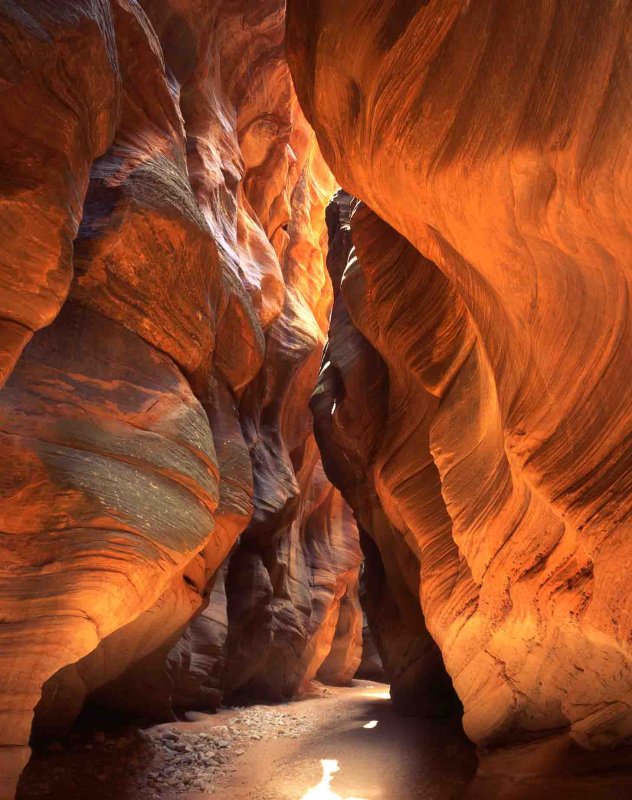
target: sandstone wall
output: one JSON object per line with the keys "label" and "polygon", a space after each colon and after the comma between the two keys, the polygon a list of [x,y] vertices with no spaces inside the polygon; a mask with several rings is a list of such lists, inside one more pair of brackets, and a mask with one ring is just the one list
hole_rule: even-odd
{"label": "sandstone wall", "polygon": [[[389,379],[387,365],[362,330],[371,330],[371,311],[366,302],[366,285],[352,239],[352,216],[359,212],[358,202],[341,190],[326,210],[330,242],[327,263],[332,279],[335,296],[323,365],[311,403],[315,421],[315,432],[328,476],[339,488],[354,510],[361,532],[361,542],[365,560],[362,584],[363,604],[381,659],[393,702],[401,709],[431,716],[449,713],[459,707],[450,680],[446,674],[439,650],[427,629],[420,603],[420,551],[405,525],[397,518],[388,518],[376,489],[373,469],[389,430],[388,408],[397,388]],[[414,411],[401,405],[413,434],[408,448],[422,456],[428,441]]]}
{"label": "sandstone wall", "polygon": [[[207,3],[200,0],[25,0],[0,3],[0,87],[1,127],[0,209],[5,235],[0,246],[0,431],[0,796],[9,798],[25,758],[35,706],[37,734],[67,728],[87,700],[165,720],[176,707],[216,705],[224,687],[223,663],[236,655],[226,644],[230,623],[240,625],[240,612],[225,601],[235,586],[228,566],[217,572],[247,527],[232,559],[252,556],[272,585],[274,641],[296,641],[296,685],[327,656],[327,646],[306,664],[302,653],[323,615],[335,621],[343,592],[357,580],[360,552],[350,513],[321,473],[307,402],[318,370],[332,294],[324,263],[324,207],[336,186],[297,103],[284,55],[284,3],[280,0]],[[252,603],[258,586],[247,582],[243,596]],[[293,629],[287,614],[301,617],[301,630]],[[335,561],[338,547],[346,558],[339,571]]]}
{"label": "sandstone wall", "polygon": [[[335,382],[317,400],[338,436],[337,449],[361,460],[383,512],[420,563],[420,594],[425,620],[464,706],[464,725],[472,740],[487,745],[564,729],[586,747],[614,743],[632,735],[631,602],[627,579],[631,562],[632,395],[629,386],[632,340],[628,302],[631,278],[629,129],[632,118],[629,3],[541,0],[526,3],[498,0],[413,2],[288,0],[288,56],[302,107],[317,133],[323,154],[343,187],[365,203],[351,223],[357,255],[345,268],[341,289],[353,326],[364,335],[345,345],[345,393],[363,365],[381,356],[385,369],[370,368],[374,382],[352,417]],[[382,432],[371,424],[377,395],[382,406]],[[358,454],[358,428],[366,450]]]}

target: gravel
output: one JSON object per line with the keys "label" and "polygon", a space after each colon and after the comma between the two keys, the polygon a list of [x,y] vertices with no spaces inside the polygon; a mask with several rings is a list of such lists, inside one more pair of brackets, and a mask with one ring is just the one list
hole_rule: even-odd
{"label": "gravel", "polygon": [[211,727],[213,716],[208,716],[209,726],[203,729],[197,721],[194,728],[166,725],[145,729],[133,729],[122,735],[98,731],[82,735],[75,734],[62,741],[51,742],[44,753],[37,754],[23,777],[20,797],[29,798],[49,797],[63,790],[64,796],[83,797],[99,800],[103,797],[139,800],[159,800],[192,792],[212,794],[226,776],[239,770],[239,760],[245,753],[249,743],[283,738],[296,738],[314,728],[307,716],[260,705],[231,709],[233,714],[226,724]]}

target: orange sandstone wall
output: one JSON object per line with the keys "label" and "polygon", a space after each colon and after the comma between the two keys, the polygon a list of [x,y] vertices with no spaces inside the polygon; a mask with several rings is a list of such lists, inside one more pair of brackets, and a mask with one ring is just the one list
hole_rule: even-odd
{"label": "orange sandstone wall", "polygon": [[[297,103],[284,56],[284,5],[281,0],[230,2],[99,0],[24,1],[0,5],[1,215],[4,235],[0,248],[0,756],[0,797],[10,797],[27,749],[35,707],[38,733],[57,731],[71,723],[86,699],[167,719],[174,705],[216,704],[221,696],[228,624],[224,584],[231,581],[230,568],[218,570],[247,528],[236,555],[253,543],[266,553],[266,570],[291,582],[304,624],[297,635],[303,649],[325,615],[334,623],[341,598],[356,578],[360,559],[357,531],[319,465],[307,403],[318,370],[332,294],[324,263],[324,208],[336,186]],[[309,559],[334,530],[347,559],[338,575],[333,552]],[[306,664],[298,653],[297,682],[321,663],[314,657]],[[281,639],[288,626],[275,601],[271,608]]]}
{"label": "orange sandstone wall", "polygon": [[[382,510],[419,561],[420,594],[425,620],[463,704],[465,730],[477,743],[492,744],[566,728],[584,746],[608,745],[632,735],[631,602],[628,575],[632,561],[632,395],[630,391],[632,340],[628,302],[631,278],[629,129],[632,121],[629,5],[610,0],[601,3],[536,0],[527,4],[502,0],[407,2],[288,0],[288,56],[301,105],[315,129],[324,156],[343,187],[364,202],[350,224],[356,252],[342,274],[341,293],[353,324],[385,364],[386,379],[373,370],[383,411],[383,431],[360,422],[372,418],[375,392],[350,413],[340,389],[324,399],[342,451],[353,454],[358,435],[366,444],[362,458]],[[346,352],[348,380],[354,379],[351,345]]]}

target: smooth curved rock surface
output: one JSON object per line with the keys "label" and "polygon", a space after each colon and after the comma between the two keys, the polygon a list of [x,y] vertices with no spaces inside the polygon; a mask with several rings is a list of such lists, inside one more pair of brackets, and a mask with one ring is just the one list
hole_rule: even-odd
{"label": "smooth curved rock surface", "polygon": [[4,557],[2,577],[2,744],[18,745],[28,742],[33,709],[45,680],[66,665],[78,661],[114,632],[142,614],[170,587],[187,604],[194,593],[183,577],[187,565],[213,533],[213,513],[217,505],[219,476],[211,432],[203,410],[177,366],[133,333],[100,315],[69,302],[53,325],[38,334],[23,355],[0,395],[2,452],[13,468],[3,471],[1,504]]}
{"label": "smooth curved rock surface", "polygon": [[[392,523],[385,513],[375,487],[374,466],[392,426],[388,417],[388,407],[395,396],[396,386],[389,384],[387,366],[369,340],[353,323],[350,313],[353,298],[364,301],[365,285],[362,271],[352,249],[351,216],[358,208],[358,202],[340,190],[326,211],[330,241],[327,263],[333,281],[335,297],[323,365],[311,403],[315,419],[315,432],[329,477],[338,486],[353,509],[361,529],[365,564],[362,583],[363,605],[373,632],[392,698],[397,707],[429,716],[448,714],[458,707],[450,681],[445,672],[438,648],[427,630],[420,604],[420,552],[399,517]],[[409,448],[420,455],[427,449],[427,436],[417,414],[409,413],[404,420],[412,434]],[[371,309],[357,309],[358,318],[370,326]]]}
{"label": "smooth curved rock surface", "polygon": [[354,581],[341,599],[333,638],[327,656],[317,671],[317,678],[320,682],[331,685],[348,685],[358,671],[362,658],[363,643],[362,628],[363,617],[358,588],[358,582]]}
{"label": "smooth curved rock surface", "polygon": [[[293,589],[282,612],[275,598],[279,645],[298,616],[304,620],[296,664],[318,624],[311,619],[313,606],[338,603],[342,589],[356,583],[361,551],[349,511],[322,474],[307,403],[319,366],[332,294],[324,260],[327,241],[323,211],[336,185],[297,102],[284,54],[284,3],[280,0],[208,3],[197,0],[74,0],[40,3],[22,0],[0,4],[0,88],[2,160],[0,217],[7,235],[0,246],[0,386],[0,501],[2,566],[0,573],[0,796],[9,798],[25,757],[35,710],[35,737],[67,730],[86,702],[155,719],[170,719],[176,708],[217,706],[226,685],[227,638],[226,560],[248,528],[230,563],[239,563],[246,542],[255,543],[280,591],[287,564]],[[301,537],[310,524],[310,548],[331,535],[334,518],[347,560],[338,567],[333,545],[317,567],[307,562]],[[336,586],[335,592],[309,588],[315,575]],[[256,585],[247,585],[245,601],[258,598]]]}
{"label": "smooth curved rock surface", "polygon": [[373,484],[388,518],[420,555],[423,613],[463,704],[465,730],[476,742],[487,745],[567,729],[585,747],[613,744],[632,735],[631,606],[626,580],[632,558],[630,539],[632,397],[629,386],[632,340],[627,300],[630,289],[630,84],[630,7],[613,0],[602,4],[553,2],[357,2],[288,0],[288,56],[301,104],[342,187],[367,203],[352,227],[358,255],[341,282],[353,322],[381,355],[389,370],[387,429],[373,461]]}
{"label": "smooth curved rock surface", "polygon": [[362,680],[375,681],[383,683],[387,682],[381,657],[378,650],[373,633],[372,633],[365,615],[363,622],[361,662],[356,673],[355,678]]}
{"label": "smooth curved rock surface", "polygon": [[82,215],[82,208],[92,162],[108,148],[119,120],[121,95],[121,76],[116,47],[112,8],[107,2],[64,0],[54,3],[4,2],[0,5],[0,34],[3,43],[0,70],[2,117],[0,172],[0,223],[4,238],[0,262],[0,386],[6,381],[22,350],[35,331],[52,322],[66,299],[73,275],[73,245]]}

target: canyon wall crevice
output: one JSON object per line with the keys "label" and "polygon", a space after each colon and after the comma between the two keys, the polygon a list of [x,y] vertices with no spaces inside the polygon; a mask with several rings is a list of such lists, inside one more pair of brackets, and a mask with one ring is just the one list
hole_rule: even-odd
{"label": "canyon wall crevice", "polygon": [[[426,622],[463,703],[465,731],[478,743],[489,745],[566,729],[585,747],[618,743],[632,734],[631,610],[625,575],[632,556],[629,536],[632,474],[630,369],[632,342],[628,304],[631,256],[628,128],[632,118],[629,7],[618,3],[513,2],[353,3],[288,1],[288,58],[301,104],[316,132],[323,154],[343,187],[367,204],[351,217],[356,256],[337,268],[346,315],[370,347],[333,310],[331,342],[339,338],[338,377],[330,379],[326,365],[313,403],[317,421],[335,441],[323,450],[330,475],[358,512],[359,504],[339,464],[358,460],[389,522],[420,562],[420,596]],[[362,436],[366,452],[360,454],[354,421],[371,415],[374,404],[382,404],[379,441],[370,423]],[[362,363],[378,391],[345,400]]]}
{"label": "canyon wall crevice", "polygon": [[619,1],[385,0],[194,0],[0,0],[0,222],[0,671],[0,798],[11,798],[31,740],[66,732],[86,706],[163,721],[188,708],[214,710],[223,698],[290,698],[315,680],[346,683],[361,665],[364,616],[378,655],[364,651],[363,674],[387,676],[396,706],[433,716],[463,710],[466,733],[484,747],[566,730],[585,748],[616,744],[632,736],[631,603],[632,428],[630,290],[630,5]]}
{"label": "canyon wall crevice", "polygon": [[216,708],[225,692],[256,691],[270,697],[291,696],[310,682],[325,661],[330,681],[348,681],[360,661],[363,616],[358,602],[359,538],[351,512],[322,471],[308,406],[326,335],[332,292],[324,261],[327,245],[324,210],[336,187],[296,99],[284,54],[284,2],[84,0],[0,3],[2,141],[1,208],[6,237],[0,251],[0,541],[0,796],[11,797],[32,735],[45,737],[67,731],[85,704],[155,720],[170,720],[179,708]]}

